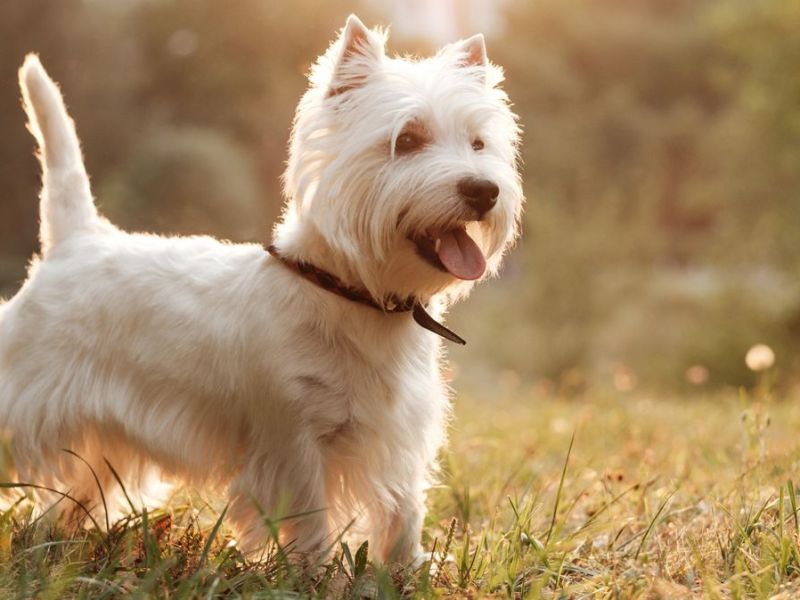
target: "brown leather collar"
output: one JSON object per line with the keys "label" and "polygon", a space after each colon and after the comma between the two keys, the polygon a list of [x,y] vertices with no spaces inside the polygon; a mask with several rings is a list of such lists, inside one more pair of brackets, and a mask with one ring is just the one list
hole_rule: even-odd
{"label": "brown leather collar", "polygon": [[266,247],[269,254],[288,268],[314,284],[330,292],[357,303],[363,304],[385,313],[396,313],[411,312],[415,322],[424,328],[446,339],[462,345],[466,344],[465,340],[431,317],[417,298],[411,297],[402,299],[393,295],[388,297],[384,305],[379,304],[369,293],[366,289],[350,287],[334,275],[306,262],[293,260],[281,255],[276,246],[270,245]]}

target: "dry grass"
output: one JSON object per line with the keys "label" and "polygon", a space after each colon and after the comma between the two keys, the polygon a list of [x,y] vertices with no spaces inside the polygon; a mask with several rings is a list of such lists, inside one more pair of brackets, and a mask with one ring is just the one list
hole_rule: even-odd
{"label": "dry grass", "polygon": [[131,515],[114,526],[109,534],[52,532],[43,521],[31,522],[24,502],[0,516],[0,597],[117,597],[123,595],[171,598],[210,597],[525,597],[676,598],[680,597],[791,598],[800,595],[800,552],[794,480],[800,455],[800,405],[797,398],[770,399],[764,391],[752,395],[732,393],[700,398],[657,398],[596,394],[576,401],[539,397],[517,391],[508,398],[458,398],[450,450],[444,461],[443,484],[432,492],[425,544],[450,557],[417,572],[383,571],[366,562],[363,549],[339,547],[334,559],[312,574],[294,569],[276,547],[262,562],[248,563],[229,545],[217,511],[195,497],[177,500],[164,512]]}

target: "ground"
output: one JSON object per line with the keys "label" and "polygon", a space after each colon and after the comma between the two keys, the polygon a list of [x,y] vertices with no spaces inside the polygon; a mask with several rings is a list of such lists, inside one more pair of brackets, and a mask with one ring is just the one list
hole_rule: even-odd
{"label": "ground", "polygon": [[792,598],[800,596],[800,529],[794,483],[800,455],[800,397],[773,395],[763,386],[759,390],[670,397],[630,393],[590,393],[569,400],[523,389],[477,395],[461,392],[456,402],[450,447],[443,460],[442,484],[431,492],[424,540],[436,559],[417,572],[379,569],[365,561],[364,549],[339,547],[333,560],[310,573],[290,566],[276,549],[260,563],[247,563],[232,545],[217,501],[204,502],[195,494],[181,494],[164,510],[130,516],[113,525],[110,533],[52,531],[43,519],[32,524],[24,501],[0,516],[0,597],[117,597],[133,591],[138,597],[344,597],[683,598]]}

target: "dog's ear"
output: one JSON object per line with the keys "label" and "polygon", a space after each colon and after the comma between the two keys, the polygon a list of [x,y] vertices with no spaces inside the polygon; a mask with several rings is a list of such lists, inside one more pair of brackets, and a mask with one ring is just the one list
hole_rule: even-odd
{"label": "dog's ear", "polygon": [[492,67],[489,62],[486,50],[484,35],[480,33],[460,41],[453,44],[452,48],[459,56],[459,65],[463,67],[478,67],[477,72],[480,79],[486,85],[489,72]]}
{"label": "dog's ear", "polygon": [[444,51],[449,55],[455,54],[457,68],[470,69],[477,80],[481,82],[486,88],[493,88],[503,82],[503,69],[491,63],[486,52],[486,43],[481,32],[468,38],[445,47]]}
{"label": "dog's ear", "polygon": [[466,66],[473,66],[486,67],[489,63],[486,50],[485,41],[483,34],[479,33],[475,35],[456,43],[456,50],[463,53],[462,63]]}
{"label": "dog's ear", "polygon": [[374,32],[368,29],[356,15],[351,14],[348,18],[338,40],[333,45],[333,69],[327,95],[329,97],[338,95],[363,84],[370,72],[372,72],[384,57],[384,36],[379,32]]}

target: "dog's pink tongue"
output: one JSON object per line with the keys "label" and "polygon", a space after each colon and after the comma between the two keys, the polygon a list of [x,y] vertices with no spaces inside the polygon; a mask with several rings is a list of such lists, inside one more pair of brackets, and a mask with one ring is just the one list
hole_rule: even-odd
{"label": "dog's pink tongue", "polygon": [[464,229],[458,228],[441,232],[438,238],[440,242],[437,254],[440,260],[449,273],[462,280],[476,280],[482,276],[486,268],[486,262],[481,250]]}

